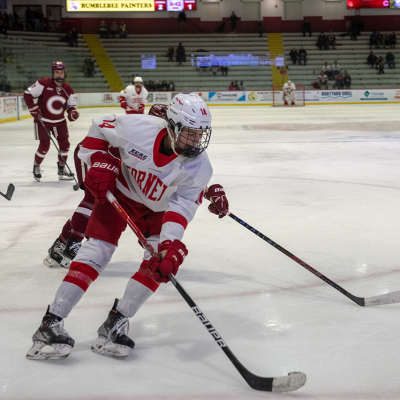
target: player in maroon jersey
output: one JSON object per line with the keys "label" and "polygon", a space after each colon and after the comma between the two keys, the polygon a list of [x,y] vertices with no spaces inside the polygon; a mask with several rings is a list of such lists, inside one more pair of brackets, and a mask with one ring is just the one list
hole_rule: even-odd
{"label": "player in maroon jersey", "polygon": [[[39,182],[41,178],[40,166],[44,159],[50,147],[50,137],[38,119],[40,116],[48,131],[57,139],[60,151],[58,158],[58,176],[60,180],[73,180],[72,174],[68,173],[65,166],[70,145],[67,123],[64,114],[67,111],[68,120],[72,122],[79,118],[79,113],[76,108],[76,104],[74,92],[70,85],[65,82],[66,74],[65,64],[61,61],[54,61],[51,68],[52,77],[42,78],[27,89],[24,94],[24,99],[30,112],[34,119],[34,126],[35,138],[40,141],[39,146],[35,154],[33,170],[34,178]],[[33,101],[37,98],[37,102]]]}

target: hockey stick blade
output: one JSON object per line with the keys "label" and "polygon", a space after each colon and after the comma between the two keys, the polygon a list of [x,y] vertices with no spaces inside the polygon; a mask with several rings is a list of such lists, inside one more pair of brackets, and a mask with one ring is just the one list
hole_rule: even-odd
{"label": "hockey stick blade", "polygon": [[[271,378],[265,377],[260,377],[247,370],[240,362],[233,353],[205,315],[177,280],[173,274],[169,274],[168,278],[194,312],[210,334],[251,388],[262,391],[268,391],[281,392],[292,391],[298,389],[304,385],[306,381],[306,375],[300,372],[291,372],[287,376]],[[137,236],[141,245],[154,257],[160,257],[154,249],[149,241],[143,235],[124,210],[119,204],[117,200],[109,190],[107,193],[107,199],[113,206],[121,217]]]}
{"label": "hockey stick blade", "polygon": [[10,201],[12,197],[15,190],[15,188],[13,184],[11,184],[13,183],[9,184],[6,194],[4,194],[0,192],[1,195],[5,198]]}
{"label": "hockey stick blade", "polygon": [[397,291],[385,294],[365,298],[355,296],[328,278],[312,267],[266,236],[235,215],[228,211],[227,215],[240,224],[287,256],[322,280],[360,306],[372,306],[389,304],[400,303],[400,291]]}

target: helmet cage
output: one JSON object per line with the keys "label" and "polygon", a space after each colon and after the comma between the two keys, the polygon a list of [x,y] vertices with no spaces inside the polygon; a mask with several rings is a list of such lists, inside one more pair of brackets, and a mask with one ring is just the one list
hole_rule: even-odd
{"label": "helmet cage", "polygon": [[[182,122],[175,123],[171,117],[170,119],[166,118],[168,125],[168,129],[172,144],[173,151],[188,158],[195,158],[208,148],[210,140],[212,131],[212,127],[201,128],[193,128],[187,126],[183,126]],[[188,132],[190,129],[195,129],[197,131],[202,130],[202,136],[199,142],[193,147],[186,148],[190,140],[182,135],[182,134],[186,128]]]}

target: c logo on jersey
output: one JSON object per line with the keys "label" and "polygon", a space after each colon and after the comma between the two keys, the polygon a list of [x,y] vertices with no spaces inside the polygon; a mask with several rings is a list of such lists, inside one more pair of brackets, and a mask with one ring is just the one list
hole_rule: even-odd
{"label": "c logo on jersey", "polygon": [[[56,115],[62,114],[64,111],[64,107],[62,106],[66,103],[66,99],[64,97],[56,95],[49,98],[46,104],[47,109],[53,114]],[[61,103],[61,107],[57,109],[53,107],[53,105],[55,102],[59,102]]]}

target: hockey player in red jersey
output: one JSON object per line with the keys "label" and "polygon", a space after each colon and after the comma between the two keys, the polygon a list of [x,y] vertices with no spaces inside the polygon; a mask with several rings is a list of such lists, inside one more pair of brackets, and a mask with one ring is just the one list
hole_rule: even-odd
{"label": "hockey player in red jersey", "polygon": [[[81,243],[85,236],[85,232],[89,219],[91,215],[95,199],[91,192],[84,185],[84,179],[88,170],[88,166],[79,159],[78,153],[82,145],[82,142],[77,145],[74,154],[75,167],[77,174],[77,178],[80,188],[85,191],[84,197],[71,217],[67,221],[63,227],[59,236],[48,250],[48,254],[44,260],[44,264],[49,267],[60,266],[64,268],[69,268],[71,262],[75,257],[81,246]],[[217,183],[205,189],[205,197],[210,200],[209,211],[217,215],[221,218],[224,217],[229,207],[227,199],[223,187]],[[149,115],[155,116],[164,119],[167,114],[168,106],[161,104],[154,104],[149,111]],[[107,150],[113,157],[120,158],[118,149],[111,147]]]}
{"label": "hockey player in red jersey", "polygon": [[[68,129],[64,113],[67,112],[68,121],[74,122],[79,118],[79,113],[76,108],[76,104],[74,92],[70,85],[65,82],[66,74],[65,64],[61,61],[54,61],[51,68],[52,74],[52,78],[41,78],[24,92],[24,99],[30,112],[34,119],[34,126],[35,138],[40,141],[34,160],[33,173],[35,180],[40,181],[41,177],[40,166],[44,159],[50,147],[50,139],[45,129],[37,118],[40,116],[48,131],[57,139],[62,157],[58,155],[58,176],[60,180],[72,180],[73,176],[68,172],[65,166],[70,145]],[[33,100],[37,98],[37,103]]]}
{"label": "hockey player in red jersey", "polygon": [[[92,193],[96,200],[86,232],[87,240],[72,263],[68,273],[61,284],[38,329],[33,336],[33,344],[26,357],[30,359],[59,359],[67,357],[75,343],[63,326],[63,322],[91,284],[107,266],[116,248],[120,236],[126,227],[126,223],[117,216],[113,206],[105,200],[107,192],[111,191],[153,247],[157,246],[161,258],[152,257],[145,249],[143,260],[138,271],[129,280],[123,297],[115,302],[106,320],[98,330],[98,339],[91,348],[95,353],[119,359],[126,358],[135,343],[128,337],[129,319],[157,289],[161,282],[168,282],[168,274],[177,272],[188,252],[181,240],[188,225],[202,201],[206,187],[212,175],[212,167],[205,151],[208,146],[211,135],[211,115],[205,102],[196,94],[177,94],[168,108],[166,121],[146,115],[109,116],[95,119],[78,155],[90,168],[86,176],[85,185]],[[118,148],[122,159],[118,161],[107,153],[110,146]],[[45,345],[53,346],[53,352],[41,351]],[[222,201],[227,211],[228,205],[225,197]],[[219,190],[215,190],[213,194],[218,197]],[[210,192],[209,199],[214,200]]]}
{"label": "hockey player in red jersey", "polygon": [[132,84],[128,85],[125,89],[121,91],[120,96],[120,103],[121,107],[125,109],[126,114],[143,114],[147,100],[148,92],[143,86],[143,82],[142,78],[134,75]]}

